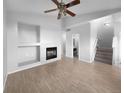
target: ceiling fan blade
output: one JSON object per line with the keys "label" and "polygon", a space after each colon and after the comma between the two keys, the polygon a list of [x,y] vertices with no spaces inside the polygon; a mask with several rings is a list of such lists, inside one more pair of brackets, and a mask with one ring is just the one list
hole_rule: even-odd
{"label": "ceiling fan blade", "polygon": [[72,12],[67,9],[66,12],[68,14],[72,16],[73,18],[76,14]]}
{"label": "ceiling fan blade", "polygon": [[60,3],[56,0],[52,0],[58,7],[59,4]]}
{"label": "ceiling fan blade", "polygon": [[62,15],[61,12],[62,11],[59,11],[57,19],[60,19]]}
{"label": "ceiling fan blade", "polygon": [[58,10],[58,8],[54,9],[52,9],[44,11],[44,13],[52,12]]}
{"label": "ceiling fan blade", "polygon": [[71,7],[75,5],[80,4],[80,0],[75,0],[65,5],[67,7],[65,8]]}

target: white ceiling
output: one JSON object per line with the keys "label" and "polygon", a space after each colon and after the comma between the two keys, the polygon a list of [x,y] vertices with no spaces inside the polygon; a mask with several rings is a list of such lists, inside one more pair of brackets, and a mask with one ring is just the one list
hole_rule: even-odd
{"label": "white ceiling", "polygon": [[[43,14],[44,14],[44,10],[55,8],[57,6],[50,0],[7,0],[7,9],[10,11],[26,12],[32,13]],[[77,14],[78,15],[88,13],[99,11],[111,9],[118,8],[122,7],[121,6],[121,0],[80,0],[81,3],[80,4],[70,8],[70,10],[71,10]],[[50,13],[44,15],[57,15],[57,12],[52,12]],[[73,0],[71,0],[62,0],[65,2],[69,2]],[[59,1],[61,0],[57,0]]]}

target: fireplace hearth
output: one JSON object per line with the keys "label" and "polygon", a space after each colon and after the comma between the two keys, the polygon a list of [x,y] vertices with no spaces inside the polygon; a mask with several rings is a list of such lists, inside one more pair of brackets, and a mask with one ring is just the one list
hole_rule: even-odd
{"label": "fireplace hearth", "polygon": [[46,60],[52,59],[57,57],[57,47],[50,47],[46,48]]}

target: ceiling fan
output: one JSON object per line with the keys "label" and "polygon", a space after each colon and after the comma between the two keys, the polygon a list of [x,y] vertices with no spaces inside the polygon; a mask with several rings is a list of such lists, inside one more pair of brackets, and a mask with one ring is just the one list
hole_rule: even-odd
{"label": "ceiling fan", "polygon": [[58,10],[59,10],[58,16],[57,19],[60,19],[63,15],[66,16],[68,14],[73,17],[76,15],[76,14],[67,9],[68,8],[78,4],[80,4],[80,0],[74,0],[66,4],[62,1],[64,0],[61,0],[61,2],[59,2],[56,0],[52,0],[57,6],[57,8],[44,11],[44,13],[47,13],[52,12]]}

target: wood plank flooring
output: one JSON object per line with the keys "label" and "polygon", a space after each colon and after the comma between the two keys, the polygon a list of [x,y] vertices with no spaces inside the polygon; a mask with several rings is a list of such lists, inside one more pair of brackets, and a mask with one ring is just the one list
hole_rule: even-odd
{"label": "wood plank flooring", "polygon": [[7,81],[4,93],[121,93],[121,82],[120,73],[119,69],[116,68],[111,65],[106,64],[97,62],[93,63],[92,64],[83,62],[73,59],[68,58],[64,58],[64,59],[55,62],[40,66],[25,70],[9,75]]}

